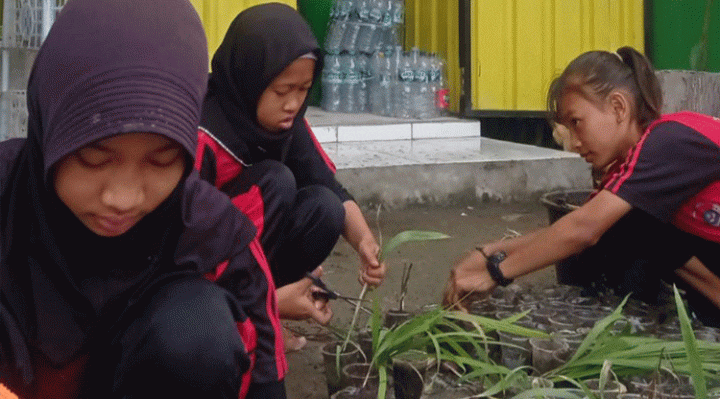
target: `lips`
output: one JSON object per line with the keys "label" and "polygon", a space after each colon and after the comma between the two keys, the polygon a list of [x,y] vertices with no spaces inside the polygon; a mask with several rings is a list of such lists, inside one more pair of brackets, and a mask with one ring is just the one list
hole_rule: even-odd
{"label": "lips", "polygon": [[131,228],[136,222],[138,218],[131,216],[97,216],[95,219],[99,234],[106,236],[115,236],[123,234]]}
{"label": "lips", "polygon": [[289,118],[282,119],[279,123],[280,127],[284,129],[289,129],[292,125],[294,121],[294,118],[292,117],[287,117]]}

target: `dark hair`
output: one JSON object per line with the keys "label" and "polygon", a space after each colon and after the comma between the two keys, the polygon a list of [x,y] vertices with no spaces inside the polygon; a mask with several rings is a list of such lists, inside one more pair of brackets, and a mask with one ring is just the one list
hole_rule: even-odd
{"label": "dark hair", "polygon": [[551,83],[548,94],[547,103],[550,122],[559,122],[558,107],[558,102],[563,94],[569,91],[576,91],[591,101],[596,102],[603,100],[614,90],[621,89],[627,91],[632,97],[633,102],[632,106],[639,124],[643,130],[653,121],[660,117],[662,105],[662,93],[659,82],[650,61],[642,54],[631,47],[622,47],[615,53],[604,51],[592,51],[581,54],[568,65],[560,76]]}

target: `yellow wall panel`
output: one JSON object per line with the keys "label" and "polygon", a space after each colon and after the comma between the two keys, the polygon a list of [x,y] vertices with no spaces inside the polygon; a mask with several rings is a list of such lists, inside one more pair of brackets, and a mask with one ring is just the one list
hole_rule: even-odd
{"label": "yellow wall panel", "polygon": [[471,106],[473,110],[528,111],[541,111],[545,109],[545,98],[550,81],[561,72],[568,62],[584,51],[599,49],[613,51],[624,45],[630,45],[644,52],[643,0],[478,0],[471,2],[471,48],[473,52],[471,70]]}
{"label": "yellow wall panel", "polygon": [[405,48],[417,47],[424,51],[434,52],[445,60],[446,64],[447,84],[450,91],[449,95],[450,109],[455,112],[459,111],[459,102],[462,86],[461,81],[459,45],[459,5],[457,1],[439,0],[406,0],[406,18]]}
{"label": "yellow wall panel", "polygon": [[209,54],[211,59],[215,51],[222,41],[230,24],[240,12],[250,7],[260,4],[274,2],[280,2],[296,8],[297,0],[276,0],[272,1],[252,0],[189,0],[196,9],[203,23],[207,37]]}

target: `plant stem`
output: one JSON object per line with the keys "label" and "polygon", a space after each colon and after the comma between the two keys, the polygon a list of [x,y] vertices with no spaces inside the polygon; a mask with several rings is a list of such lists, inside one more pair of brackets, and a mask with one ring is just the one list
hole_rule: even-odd
{"label": "plant stem", "polygon": [[364,298],[367,291],[368,285],[369,284],[365,283],[360,294],[359,299],[356,305],[352,320],[346,337],[341,349],[341,352],[344,352],[346,347],[348,344],[356,323],[358,314],[361,306],[362,301]]}

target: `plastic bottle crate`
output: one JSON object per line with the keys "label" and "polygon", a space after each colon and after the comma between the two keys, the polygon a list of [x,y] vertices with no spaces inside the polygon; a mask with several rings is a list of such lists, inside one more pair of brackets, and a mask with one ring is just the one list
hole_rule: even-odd
{"label": "plastic bottle crate", "polygon": [[18,137],[22,138],[27,137],[27,129],[28,113],[26,105],[26,91],[8,91],[0,93],[0,140],[5,140]]}
{"label": "plastic bottle crate", "polygon": [[56,17],[58,13],[67,0],[5,0],[4,5],[5,21],[3,21],[3,41],[2,46],[6,48],[16,48],[39,49],[43,39]]}

